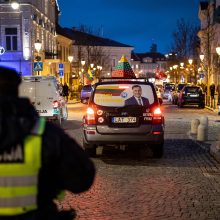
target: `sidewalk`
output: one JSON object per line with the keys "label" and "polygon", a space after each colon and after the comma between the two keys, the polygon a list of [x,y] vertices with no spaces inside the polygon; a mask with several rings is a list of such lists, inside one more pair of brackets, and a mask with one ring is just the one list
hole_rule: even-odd
{"label": "sidewalk", "polygon": [[[211,155],[220,163],[220,123],[220,115],[218,115],[218,110],[216,109],[211,108],[207,106],[205,107],[208,109],[216,113],[217,114],[209,117],[207,118],[209,119],[208,126],[208,139],[204,141],[198,141],[197,138],[197,134],[192,134],[191,135],[190,130],[187,134],[189,138],[195,142],[203,149],[207,151],[209,151],[210,155]],[[210,119],[211,117],[211,121]]]}

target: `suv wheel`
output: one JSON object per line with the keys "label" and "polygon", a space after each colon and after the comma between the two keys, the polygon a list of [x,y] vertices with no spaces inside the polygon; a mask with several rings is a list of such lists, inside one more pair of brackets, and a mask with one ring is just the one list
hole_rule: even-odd
{"label": "suv wheel", "polygon": [[164,148],[164,144],[162,143],[160,144],[155,144],[152,146],[153,156],[155,158],[161,158],[163,156]]}
{"label": "suv wheel", "polygon": [[96,146],[93,144],[86,143],[84,139],[83,141],[83,148],[84,150],[88,155],[92,157],[96,156]]}

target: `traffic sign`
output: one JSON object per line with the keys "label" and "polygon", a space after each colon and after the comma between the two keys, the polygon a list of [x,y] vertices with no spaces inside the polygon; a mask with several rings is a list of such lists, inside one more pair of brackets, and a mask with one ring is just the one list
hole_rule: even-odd
{"label": "traffic sign", "polygon": [[61,79],[64,75],[64,64],[63,63],[59,63],[59,75]]}
{"label": "traffic sign", "polygon": [[59,69],[64,69],[64,64],[63,63],[59,63]]}
{"label": "traffic sign", "polygon": [[61,79],[64,75],[64,70],[59,69],[59,75]]}
{"label": "traffic sign", "polygon": [[43,62],[34,62],[34,71],[42,71],[43,69]]}

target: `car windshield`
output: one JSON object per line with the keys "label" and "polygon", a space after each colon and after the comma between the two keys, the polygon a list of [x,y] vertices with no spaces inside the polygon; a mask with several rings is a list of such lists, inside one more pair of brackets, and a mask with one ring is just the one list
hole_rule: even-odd
{"label": "car windshield", "polygon": [[94,103],[101,106],[116,107],[122,107],[128,105],[139,105],[138,101],[140,100],[138,98],[142,99],[141,100],[141,105],[148,105],[145,103],[151,104],[155,101],[153,92],[151,86],[146,84],[132,84],[134,83],[126,84],[121,84],[111,83],[113,84],[108,84],[98,85],[95,90],[94,95]]}

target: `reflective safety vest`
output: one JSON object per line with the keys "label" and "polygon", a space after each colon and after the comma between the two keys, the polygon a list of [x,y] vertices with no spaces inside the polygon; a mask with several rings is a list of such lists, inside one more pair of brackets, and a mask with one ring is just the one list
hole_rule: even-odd
{"label": "reflective safety vest", "polygon": [[37,198],[38,176],[39,170],[41,166],[41,155],[42,135],[44,131],[45,125],[45,120],[41,117],[36,124],[30,135],[25,138],[23,151],[24,159],[24,163],[3,163],[2,164],[0,160],[0,216],[12,216],[26,213],[37,209]]}

